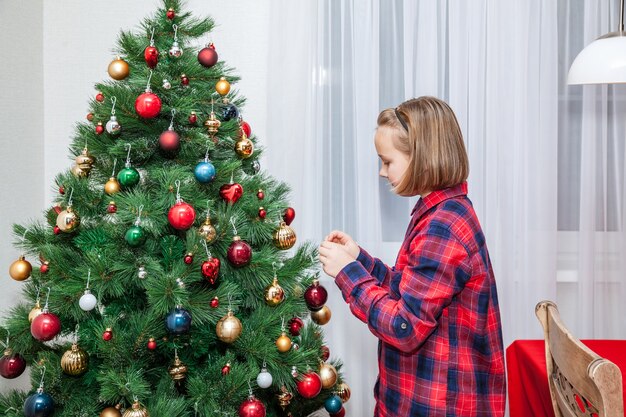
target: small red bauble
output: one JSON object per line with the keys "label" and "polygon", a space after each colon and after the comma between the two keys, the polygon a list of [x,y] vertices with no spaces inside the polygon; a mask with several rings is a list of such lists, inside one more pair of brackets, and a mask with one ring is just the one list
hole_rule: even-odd
{"label": "small red bauble", "polygon": [[150,350],[155,350],[157,347],[157,343],[154,338],[150,338],[147,344],[147,348]]}
{"label": "small red bauble", "polygon": [[184,74],[182,74],[181,77],[181,84],[184,86],[188,86],[189,84],[189,78]]}
{"label": "small red bauble", "polygon": [[345,415],[346,411],[344,407],[342,407],[339,412],[335,413],[329,414],[330,417],[345,417]]}
{"label": "small red bauble", "polygon": [[243,188],[240,184],[236,183],[230,184],[224,184],[220,189],[220,195],[227,203],[234,204],[243,194]]}
{"label": "small red bauble", "polygon": [[104,93],[98,92],[95,97],[96,101],[100,102],[101,103],[103,102],[105,98],[103,94]]}
{"label": "small red bauble", "polygon": [[227,251],[227,257],[231,264],[236,267],[242,267],[249,264],[252,254],[252,250],[249,244],[236,236]]}
{"label": "small red bauble", "polygon": [[251,129],[250,125],[246,122],[242,120],[240,126],[243,133],[245,133],[248,138],[251,136]]}
{"label": "small red bauble", "polygon": [[213,308],[215,308],[219,307],[219,300],[217,296],[215,296],[210,302],[210,306]]}
{"label": "small red bauble", "polygon": [[255,397],[251,395],[250,397],[241,403],[238,413],[239,417],[266,417],[266,409],[264,404],[260,400]]}
{"label": "small red bauble", "polygon": [[203,262],[201,266],[201,272],[204,277],[206,281],[213,285],[217,282],[220,268],[220,259],[211,257],[210,259]]}
{"label": "small red bauble", "polygon": [[198,60],[201,65],[207,68],[209,68],[216,64],[218,60],[218,55],[216,51],[213,43],[211,43],[198,52]]}
{"label": "small red bauble", "polygon": [[178,230],[186,230],[190,228],[193,224],[195,220],[196,213],[194,208],[190,205],[184,202],[180,201],[170,208],[168,215],[168,220],[172,227]]}
{"label": "small red bauble", "polygon": [[157,65],[158,61],[159,53],[156,47],[151,45],[145,48],[144,53],[145,62],[149,68],[154,69]]}
{"label": "small red bauble", "polygon": [[61,330],[61,321],[54,313],[46,312],[40,314],[34,318],[31,324],[31,333],[34,338],[40,341],[48,341],[53,339]]}
{"label": "small red bauble", "polygon": [[289,322],[289,331],[291,335],[295,336],[299,336],[300,332],[304,325],[304,323],[301,318],[297,317],[293,317]]}
{"label": "small red bauble", "polygon": [[262,207],[260,207],[259,210],[258,214],[261,219],[265,219],[267,214],[266,210]]}
{"label": "small red bauble", "polygon": [[330,350],[329,349],[326,345],[322,345],[321,348],[321,358],[325,363],[329,358],[330,354]]}
{"label": "small red bauble", "polygon": [[264,198],[264,194],[263,190],[259,189],[257,193],[257,196],[259,200],[263,200]]}
{"label": "small red bauble", "polygon": [[94,117],[94,114],[90,112],[90,113],[87,114],[86,119],[89,121],[93,121]]}
{"label": "small red bauble", "polygon": [[231,367],[230,363],[228,363],[222,368],[221,372],[223,376],[228,375],[230,373]]}
{"label": "small red bauble", "polygon": [[107,327],[102,336],[102,337],[104,341],[109,341],[112,339],[113,335],[112,329]]}
{"label": "small red bauble", "polygon": [[109,214],[113,214],[117,212],[117,207],[115,203],[113,202],[111,202],[107,207],[107,211]]}
{"label": "small red bauble", "polygon": [[327,301],[328,295],[327,291],[316,279],[312,285],[308,287],[304,294],[304,298],[308,308],[315,311],[321,309]]}
{"label": "small red bauble", "polygon": [[188,119],[190,123],[191,124],[195,124],[197,121],[197,116],[195,112],[191,112]]}
{"label": "small red bauble", "polygon": [[0,375],[7,379],[13,379],[19,377],[24,371],[26,367],[26,362],[23,356],[18,353],[13,353],[10,349],[6,349],[4,354],[0,360]]}
{"label": "small red bauble", "polygon": [[310,372],[305,374],[302,379],[297,382],[297,389],[301,396],[308,399],[316,397],[320,393],[322,388],[322,384],[320,376],[314,372]]}
{"label": "small red bauble", "polygon": [[289,207],[287,208],[286,208],[283,214],[283,219],[287,225],[290,225],[293,221],[295,217],[295,211],[293,208]]}
{"label": "small red bauble", "polygon": [[46,274],[49,270],[49,264],[48,262],[44,262],[40,267],[40,271],[42,274]]}
{"label": "small red bauble", "polygon": [[61,231],[59,227],[55,225],[53,228],[53,232],[56,236],[57,235],[61,233]]}
{"label": "small red bauble", "polygon": [[190,264],[193,262],[193,254],[191,253],[189,253],[184,256],[184,263],[189,265]]}
{"label": "small red bauble", "polygon": [[63,195],[65,194],[65,190],[63,186],[59,186],[59,192],[62,196]]}
{"label": "small red bauble", "polygon": [[169,151],[169,152],[178,150],[180,143],[180,136],[173,130],[168,129],[162,133],[159,138],[159,145],[161,149],[165,151]]}
{"label": "small red bauble", "polygon": [[175,15],[175,12],[173,8],[169,8],[166,13],[166,17],[171,20],[174,19]]}
{"label": "small red bauble", "polygon": [[161,109],[162,105],[161,99],[155,94],[149,91],[146,91],[137,97],[135,104],[135,109],[137,113],[140,117],[148,119],[156,117],[160,114]]}
{"label": "small red bauble", "polygon": [[103,122],[98,122],[98,123],[95,128],[95,130],[96,134],[100,135],[101,134],[104,132],[104,127],[102,123]]}

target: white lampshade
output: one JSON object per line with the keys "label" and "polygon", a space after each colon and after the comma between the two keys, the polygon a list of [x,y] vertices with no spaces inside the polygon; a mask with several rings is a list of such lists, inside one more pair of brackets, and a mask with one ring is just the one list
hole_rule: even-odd
{"label": "white lampshade", "polygon": [[570,68],[568,76],[568,84],[593,84],[626,83],[626,37],[623,32],[613,32],[602,37],[596,40],[583,49],[575,59]]}

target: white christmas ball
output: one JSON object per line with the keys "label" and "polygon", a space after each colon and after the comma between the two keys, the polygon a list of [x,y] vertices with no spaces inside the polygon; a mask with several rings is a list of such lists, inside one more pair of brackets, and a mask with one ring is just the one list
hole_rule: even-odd
{"label": "white christmas ball", "polygon": [[95,296],[88,290],[86,290],[79,300],[79,305],[81,309],[85,311],[89,311],[93,310],[96,306],[97,304],[97,300]]}
{"label": "white christmas ball", "polygon": [[257,377],[257,385],[261,388],[268,388],[272,385],[273,379],[272,375],[266,370],[268,369],[263,368]]}
{"label": "white christmas ball", "polygon": [[141,279],[145,279],[147,276],[147,272],[144,266],[140,266],[138,272],[138,277]]}
{"label": "white christmas ball", "polygon": [[112,135],[117,135],[121,133],[121,126],[117,120],[116,118],[117,117],[112,115],[109,121],[107,122],[105,127],[108,133]]}

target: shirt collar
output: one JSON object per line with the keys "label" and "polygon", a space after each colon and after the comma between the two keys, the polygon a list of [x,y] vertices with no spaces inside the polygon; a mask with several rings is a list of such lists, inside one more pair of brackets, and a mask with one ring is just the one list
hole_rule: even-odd
{"label": "shirt collar", "polygon": [[465,181],[455,186],[430,192],[426,197],[420,198],[412,210],[411,215],[412,217],[416,212],[419,219],[426,211],[444,201],[458,196],[467,195],[468,189],[467,182]]}

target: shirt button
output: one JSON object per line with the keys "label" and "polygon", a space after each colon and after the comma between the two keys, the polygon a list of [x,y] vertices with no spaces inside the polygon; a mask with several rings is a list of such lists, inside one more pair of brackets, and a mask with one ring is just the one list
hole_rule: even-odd
{"label": "shirt button", "polygon": [[403,322],[400,327],[401,327],[401,329],[405,330],[407,327],[407,323]]}

